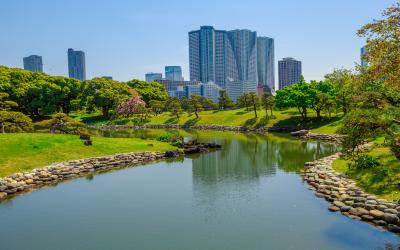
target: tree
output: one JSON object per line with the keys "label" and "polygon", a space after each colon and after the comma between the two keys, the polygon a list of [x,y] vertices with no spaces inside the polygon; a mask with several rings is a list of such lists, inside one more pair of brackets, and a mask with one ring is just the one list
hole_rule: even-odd
{"label": "tree", "polygon": [[303,76],[302,79],[297,83],[290,86],[285,87],[277,92],[275,99],[277,108],[283,108],[296,107],[301,116],[303,120],[307,120],[308,116],[308,108],[311,108],[313,98],[313,94],[312,90],[311,85],[305,82]]}
{"label": "tree", "polygon": [[336,90],[336,101],[338,105],[339,109],[341,107],[344,114],[344,115],[348,112],[350,108],[350,104],[352,100],[353,92],[353,80],[355,76],[354,75],[350,70],[344,69],[335,69],[332,73],[325,75],[325,81],[332,83],[335,86]]}
{"label": "tree", "polygon": [[172,116],[176,116],[177,119],[179,119],[179,117],[182,112],[182,106],[180,101],[178,97],[168,97],[166,101],[166,106],[167,110],[171,113]]}
{"label": "tree", "polygon": [[131,98],[127,100],[122,102],[118,105],[117,110],[118,115],[123,115],[121,116],[129,117],[135,114],[137,114],[142,113],[146,106],[146,104],[141,98],[137,92],[133,90],[131,90]]}
{"label": "tree", "polygon": [[153,113],[154,112],[156,114],[161,114],[162,112],[165,108],[165,101],[151,100],[149,103],[149,105]]}
{"label": "tree", "polygon": [[219,109],[224,110],[228,109],[233,107],[234,105],[233,101],[229,98],[225,90],[221,90],[219,93],[219,97],[218,101]]}
{"label": "tree", "polygon": [[249,107],[251,106],[250,97],[249,99],[249,94],[247,93],[243,93],[237,100],[237,105],[241,108],[246,108],[246,111],[249,111]]}
{"label": "tree", "polygon": [[22,130],[25,131],[31,130],[32,126],[32,120],[27,116],[20,112],[10,111],[0,111],[0,133],[4,133],[7,131],[5,130],[12,132],[17,132]]}
{"label": "tree", "polygon": [[82,100],[84,100],[86,106],[95,106],[102,110],[103,117],[110,118],[109,111],[119,103],[126,100],[130,95],[129,91],[129,87],[124,83],[119,82],[111,79],[101,78],[94,78],[94,79],[83,82],[82,87],[83,91],[83,96]]}
{"label": "tree", "polygon": [[7,100],[9,96],[9,94],[2,92],[0,92],[0,110],[3,111],[7,111],[18,106],[19,105],[15,102],[10,100]]}
{"label": "tree", "polygon": [[46,80],[58,86],[58,91],[54,92],[55,103],[57,110],[62,112],[68,115],[71,111],[74,105],[74,103],[78,98],[80,94],[80,90],[81,82],[78,80],[73,78],[69,78],[58,76],[46,76]]}
{"label": "tree", "polygon": [[202,99],[205,97],[195,95],[191,95],[188,101],[189,106],[189,110],[195,113],[196,118],[199,118],[199,114],[198,113],[204,110],[203,104],[204,100]]}
{"label": "tree", "polygon": [[248,96],[249,102],[253,109],[255,117],[255,118],[259,117],[257,115],[257,109],[259,108],[260,104],[260,100],[256,93],[252,92],[248,94]]}
{"label": "tree", "polygon": [[262,105],[265,109],[266,113],[266,117],[268,117],[268,110],[270,110],[271,117],[273,114],[273,109],[275,106],[275,98],[274,96],[269,94],[270,93],[264,93],[261,100],[262,104]]}
{"label": "tree", "polygon": [[53,115],[52,114],[52,118],[47,120],[42,121],[36,124],[36,126],[42,128],[46,128],[50,130],[50,133],[56,133],[57,131],[61,133],[70,134],[76,134],[78,133],[80,128],[84,127],[84,124],[81,123],[75,120],[64,113],[57,113]]}
{"label": "tree", "polygon": [[167,99],[168,95],[164,87],[164,86],[157,82],[150,82],[142,81],[134,79],[127,82],[129,86],[137,91],[145,102],[148,103],[152,100],[164,101]]}
{"label": "tree", "polygon": [[321,118],[321,112],[323,109],[324,111],[328,101],[331,97],[335,96],[336,92],[335,88],[333,84],[327,81],[321,81],[319,82],[315,81],[311,81],[310,86],[311,84],[311,90],[310,92],[312,100],[311,101],[311,107],[316,111],[317,117],[317,118]]}
{"label": "tree", "polygon": [[375,20],[372,22],[363,26],[357,33],[359,36],[367,39],[366,52],[363,59],[368,63],[368,67],[362,69],[364,74],[368,75],[370,79],[380,80],[384,81],[385,86],[399,90],[400,88],[400,34],[399,30],[400,10],[400,2],[396,2],[395,4],[388,8],[382,13],[383,19],[379,20]]}

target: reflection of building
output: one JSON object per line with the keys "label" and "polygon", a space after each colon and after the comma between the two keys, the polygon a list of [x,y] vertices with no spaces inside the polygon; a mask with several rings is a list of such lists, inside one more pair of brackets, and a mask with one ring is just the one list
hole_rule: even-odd
{"label": "reflection of building", "polygon": [[146,82],[153,82],[157,80],[162,80],[162,73],[157,73],[149,72],[151,73],[147,73],[146,72],[145,77]]}
{"label": "reflection of building", "polygon": [[361,64],[362,67],[366,67],[367,66],[367,62],[364,58],[365,55],[367,51],[365,46],[363,47],[362,47],[360,52]]}
{"label": "reflection of building", "polygon": [[32,56],[24,57],[23,59],[24,69],[27,70],[34,72],[43,72],[43,68],[42,57],[37,55],[30,55]]}
{"label": "reflection of building", "polygon": [[68,52],[68,61],[69,77],[77,79],[82,81],[87,79],[86,78],[85,57],[85,53],[82,51],[75,51],[69,47]]}
{"label": "reflection of building", "polygon": [[226,88],[226,92],[229,97],[232,101],[236,102],[239,97],[245,93],[249,93],[252,92],[257,93],[257,82],[251,81],[234,81],[230,82],[227,82]]}
{"label": "reflection of building", "polygon": [[182,72],[182,70],[180,66],[165,66],[165,78],[166,80],[175,81],[183,81]]}
{"label": "reflection of building", "polygon": [[289,57],[288,58],[284,58],[278,62],[279,82],[279,89],[292,85],[300,81],[302,73],[302,68],[301,61],[298,61],[293,58]]}

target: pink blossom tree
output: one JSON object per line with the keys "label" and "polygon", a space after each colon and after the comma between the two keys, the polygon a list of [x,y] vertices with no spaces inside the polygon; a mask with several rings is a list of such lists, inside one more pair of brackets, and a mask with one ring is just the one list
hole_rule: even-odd
{"label": "pink blossom tree", "polygon": [[118,105],[117,110],[118,115],[120,115],[125,117],[129,117],[135,114],[141,114],[145,108],[146,104],[141,98],[139,94],[135,91],[131,91],[132,97],[126,101],[122,102]]}

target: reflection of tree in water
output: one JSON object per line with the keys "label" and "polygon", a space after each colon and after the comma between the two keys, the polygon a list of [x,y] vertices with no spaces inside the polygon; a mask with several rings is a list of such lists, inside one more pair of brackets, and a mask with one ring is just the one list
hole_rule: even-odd
{"label": "reflection of tree in water", "polygon": [[[193,160],[193,175],[198,178],[206,182],[216,182],[222,178],[233,178],[237,180],[250,180],[264,176],[275,175],[277,167],[284,171],[295,172],[300,170],[305,162],[330,154],[336,151],[335,145],[324,144],[317,142],[304,142],[292,140],[281,140],[262,135],[250,134],[242,134],[240,139],[230,137],[220,138],[214,138],[214,141],[223,145],[223,149],[214,153],[204,154]],[[199,134],[196,135],[202,140],[205,140]]]}

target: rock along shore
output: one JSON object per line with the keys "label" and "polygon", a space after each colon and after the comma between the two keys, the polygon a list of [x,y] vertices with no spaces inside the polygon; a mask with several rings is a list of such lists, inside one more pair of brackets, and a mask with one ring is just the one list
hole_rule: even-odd
{"label": "rock along shore", "polygon": [[342,174],[335,172],[332,167],[332,163],[341,156],[341,152],[312,162],[305,163],[303,177],[315,193],[317,197],[323,198],[330,203],[329,210],[333,212],[339,212],[350,218],[363,221],[398,234],[400,234],[400,204],[377,198],[376,196],[366,193],[356,186],[356,183]]}
{"label": "rock along shore", "polygon": [[4,178],[0,178],[0,201],[10,196],[14,196],[26,192],[32,191],[40,187],[53,184],[86,175],[96,171],[102,171],[120,168],[126,166],[130,166],[142,164],[163,159],[167,157],[175,157],[183,154],[183,152],[176,150],[177,151],[157,152],[141,152],[117,154],[109,156],[88,158],[79,160],[74,160],[56,163],[50,165],[42,168],[38,168],[28,172],[14,174]]}

